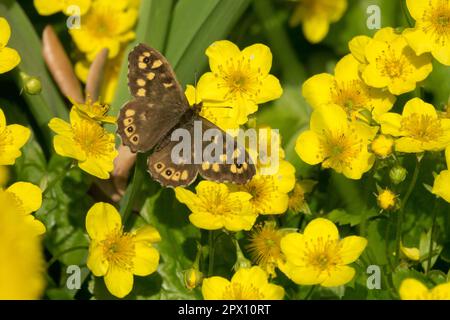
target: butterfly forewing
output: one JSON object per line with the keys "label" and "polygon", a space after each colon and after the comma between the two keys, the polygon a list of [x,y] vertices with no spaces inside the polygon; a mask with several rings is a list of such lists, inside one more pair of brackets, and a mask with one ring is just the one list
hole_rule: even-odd
{"label": "butterfly forewing", "polygon": [[118,120],[118,132],[121,137],[124,144],[130,147],[133,152],[145,152],[151,149],[162,138],[178,123],[181,116],[189,107],[186,99],[171,67],[167,61],[158,51],[143,44],[140,44],[132,50],[128,58],[129,63],[128,68],[128,83],[131,93],[135,98],[135,100],[128,102],[121,110]]}

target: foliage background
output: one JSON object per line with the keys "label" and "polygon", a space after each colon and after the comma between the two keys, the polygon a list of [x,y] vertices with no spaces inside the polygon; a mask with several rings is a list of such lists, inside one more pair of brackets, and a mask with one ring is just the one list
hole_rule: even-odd
{"label": "foliage background", "polygon": [[[229,39],[242,48],[257,42],[267,44],[273,52],[273,72],[281,81],[285,94],[278,100],[260,107],[257,117],[258,124],[267,124],[280,130],[288,160],[296,166],[297,177],[312,178],[320,182],[310,206],[315,215],[324,215],[340,225],[341,234],[356,233],[368,238],[369,244],[357,266],[357,277],[344,289],[316,289],[313,294],[314,298],[373,299],[388,299],[396,296],[399,283],[406,276],[418,277],[428,283],[440,283],[446,279],[450,261],[450,214],[441,215],[438,220],[439,236],[437,240],[443,251],[435,263],[435,270],[426,279],[418,272],[403,268],[391,269],[385,248],[394,246],[395,230],[388,228],[387,219],[379,216],[374,195],[377,176],[370,174],[358,181],[351,181],[332,171],[321,171],[302,162],[294,151],[295,141],[299,133],[308,128],[310,109],[301,95],[301,85],[308,77],[321,72],[331,72],[339,58],[348,53],[347,43],[353,36],[366,34],[372,36],[376,30],[369,30],[366,25],[368,5],[376,4],[381,8],[382,26],[407,26],[399,1],[383,0],[349,0],[349,7],[341,20],[333,25],[325,40],[318,45],[311,45],[305,40],[299,27],[290,28],[287,22],[295,3],[281,0],[142,0],[135,41],[129,44],[129,48],[140,42],[146,43],[160,50],[171,63],[182,85],[193,84],[196,76],[204,72],[208,61],[203,51],[215,40]],[[68,160],[54,154],[47,122],[53,117],[68,118],[68,105],[49,76],[42,57],[40,36],[45,25],[52,24],[70,54],[76,52],[65,27],[65,17],[61,13],[48,17],[39,17],[31,1],[0,0],[0,15],[6,17],[13,30],[10,46],[18,50],[23,58],[20,67],[0,78],[0,102],[9,122],[22,124],[34,128],[34,137],[25,147],[14,168],[14,180],[29,181],[38,185],[49,184],[60,175]],[[49,192],[44,195],[46,200],[36,216],[46,224],[45,248],[48,261],[48,287],[44,297],[51,299],[113,298],[107,291],[101,279],[93,279],[85,266],[88,240],[84,230],[84,216],[94,202],[102,200],[92,185],[92,180],[78,170],[73,170]],[[133,214],[130,224],[139,225],[144,221],[152,224],[160,231],[163,241],[157,246],[162,256],[158,272],[144,278],[136,277],[134,290],[129,298],[164,299],[200,299],[201,295],[198,288],[191,291],[185,288],[182,272],[192,265],[196,252],[196,242],[206,243],[207,234],[188,223],[188,210],[176,201],[172,190],[161,190],[157,184],[149,179],[142,166],[137,165],[134,183],[142,182],[141,187],[127,192],[121,204],[132,203],[133,207],[121,205],[121,210],[139,209],[140,214]],[[426,191],[422,184],[432,184],[432,175],[419,175],[419,180],[406,209],[404,245],[422,248],[426,252],[434,196]],[[446,104],[450,90],[449,68],[434,62],[434,70],[423,86],[426,100],[439,108]],[[228,277],[236,259],[234,247],[229,237],[221,236],[217,243],[215,274]],[[20,70],[40,78],[43,86],[42,94],[35,96],[19,93],[22,85],[19,75]],[[123,63],[118,86],[111,112],[115,114],[129,98],[126,77],[126,63]],[[83,265],[83,284],[80,290],[66,289],[66,267],[72,264]],[[288,299],[301,299],[308,295],[310,288],[296,286],[280,272],[274,282],[285,286]],[[373,263],[382,267],[382,290],[367,290],[365,269]],[[285,226],[297,227],[306,223],[309,217],[288,213],[280,218]],[[438,172],[446,166],[435,167],[434,154],[428,153],[423,160],[424,172]],[[393,110],[398,111],[415,93],[400,96]],[[404,159],[410,180],[414,161],[413,157]],[[441,202],[439,209],[448,213],[448,205]],[[385,186],[388,181],[377,181]]]}

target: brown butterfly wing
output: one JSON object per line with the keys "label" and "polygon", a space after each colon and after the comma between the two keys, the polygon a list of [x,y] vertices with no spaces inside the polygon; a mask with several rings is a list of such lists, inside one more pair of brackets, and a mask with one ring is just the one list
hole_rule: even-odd
{"label": "brown butterfly wing", "polygon": [[[177,162],[176,164],[172,159],[172,149],[180,142],[176,141],[171,141],[171,134],[168,134],[158,145],[153,153],[148,158],[148,171],[152,178],[161,184],[162,186],[167,187],[187,186],[194,182],[198,174],[198,167],[193,162],[193,144],[191,144],[191,156],[189,160],[184,163]],[[193,138],[193,120],[189,120],[180,127],[187,130]]]}
{"label": "brown butterfly wing", "polygon": [[[211,163],[204,163],[198,167],[200,175],[206,179],[221,182],[229,182],[237,184],[245,184],[255,175],[256,169],[251,158],[243,146],[238,145],[237,141],[215,125],[209,121],[201,117],[198,117],[201,119],[203,132],[209,129],[219,130],[221,133],[222,141],[221,146],[223,147],[222,156],[223,157],[222,161]],[[203,143],[203,151],[209,144],[211,147],[219,141],[210,140]],[[230,146],[227,149],[227,141],[229,141]]]}
{"label": "brown butterfly wing", "polygon": [[123,144],[129,146],[133,152],[146,152],[155,146],[179,121],[181,117],[188,109],[188,103],[182,90],[169,63],[158,51],[143,44],[140,44],[130,52],[128,59],[129,60],[128,71],[128,83],[131,94],[136,98],[123,106],[118,117],[118,134],[121,136]]}

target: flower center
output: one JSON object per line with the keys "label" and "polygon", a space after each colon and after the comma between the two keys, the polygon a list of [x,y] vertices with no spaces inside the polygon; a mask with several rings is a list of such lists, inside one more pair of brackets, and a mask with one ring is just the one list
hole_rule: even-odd
{"label": "flower center", "polygon": [[409,116],[401,120],[401,130],[406,132],[408,136],[414,139],[424,142],[428,142],[437,140],[442,134],[442,130],[440,120],[429,115],[423,115],[414,113]]}
{"label": "flower center", "polygon": [[88,30],[92,33],[93,37],[98,38],[111,37],[115,35],[117,30],[118,23],[116,22],[119,20],[117,16],[117,11],[113,10],[108,6],[94,6],[86,18],[86,30]]}
{"label": "flower center", "polygon": [[435,42],[444,45],[450,38],[450,7],[448,3],[441,2],[437,7],[433,7],[432,9],[425,13],[425,16],[423,28],[424,32],[428,33],[431,32],[435,37]]}
{"label": "flower center", "polygon": [[305,262],[310,265],[322,272],[323,271],[328,271],[332,269],[342,261],[338,253],[340,249],[340,244],[338,240],[334,240],[320,236],[318,238],[312,239],[308,242],[305,243]]}
{"label": "flower center", "polygon": [[128,233],[123,233],[122,230],[117,230],[108,235],[106,239],[102,241],[103,249],[103,253],[109,263],[121,268],[122,269],[130,270],[133,266],[133,258],[135,257],[135,253],[134,236]]}
{"label": "flower center", "polygon": [[113,142],[107,132],[97,123],[93,121],[81,119],[80,121],[73,125],[74,139],[80,146],[85,153],[89,156],[94,157],[100,157],[111,153],[114,147]]}
{"label": "flower center", "polygon": [[343,107],[349,116],[353,112],[365,107],[367,104],[367,99],[364,94],[366,89],[361,85],[359,81],[355,80],[346,82],[336,83],[334,90],[333,88],[331,94],[332,98],[332,102]]}
{"label": "flower center", "polygon": [[250,242],[247,248],[252,257],[253,261],[257,264],[271,271],[274,269],[274,266],[270,266],[270,264],[274,264],[281,257],[281,253],[280,242],[283,235],[280,231],[276,229],[275,225],[268,223],[256,226],[250,237]]}
{"label": "flower center", "polygon": [[402,56],[397,57],[392,51],[390,54],[388,54],[381,59],[379,59],[379,67],[383,75],[388,77],[392,79],[406,77],[410,72],[407,67],[406,61],[404,57]]}
{"label": "flower center", "polygon": [[223,297],[224,300],[260,300],[264,298],[264,296],[259,289],[252,284],[231,283],[224,292]]}
{"label": "flower center", "polygon": [[325,160],[322,165],[326,168],[330,167],[340,171],[346,167],[350,167],[353,160],[359,155],[362,150],[362,140],[358,138],[355,132],[328,131],[324,131],[324,142],[322,145],[322,151],[325,156]]}
{"label": "flower center", "polygon": [[260,176],[253,179],[243,187],[246,192],[250,193],[253,197],[249,200],[258,213],[260,213],[271,210],[272,204],[273,199],[271,195],[277,189],[274,184],[272,176]]}

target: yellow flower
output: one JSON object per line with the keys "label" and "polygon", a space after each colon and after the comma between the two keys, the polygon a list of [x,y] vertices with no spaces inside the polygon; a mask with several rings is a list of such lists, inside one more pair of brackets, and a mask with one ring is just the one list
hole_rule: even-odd
{"label": "yellow flower", "polygon": [[241,268],[235,273],[230,281],[224,278],[216,276],[205,279],[202,286],[202,293],[205,300],[281,300],[284,296],[284,291],[283,287],[269,283],[267,274],[259,267],[255,266],[250,268]]}
{"label": "yellow flower", "polygon": [[23,126],[15,124],[9,125],[6,124],[5,116],[2,110],[0,108],[0,165],[13,165],[16,159],[22,155],[20,148],[22,148],[28,140],[31,133],[29,129]]}
{"label": "yellow flower", "polygon": [[6,47],[11,35],[11,30],[7,20],[0,16],[0,74],[10,71],[20,63],[21,59],[17,51],[11,48]]}
{"label": "yellow flower", "polygon": [[109,133],[99,124],[95,121],[81,117],[77,111],[73,109],[70,113],[70,124],[58,118],[54,118],[50,121],[49,126],[57,135],[54,138],[53,144],[56,152],[62,156],[76,159],[80,168],[90,174],[99,178],[104,179],[109,178],[109,174],[113,169],[113,161],[118,154],[115,148],[115,140],[114,135]]}
{"label": "yellow flower", "polygon": [[377,88],[387,88],[392,94],[399,95],[414,90],[417,82],[424,80],[432,71],[431,57],[428,53],[418,56],[408,45],[407,41],[402,37],[396,37],[393,41],[387,42],[373,39],[369,41],[365,48],[365,56],[368,63],[362,73],[362,77],[367,85]]}
{"label": "yellow flower", "polygon": [[255,226],[249,238],[249,244],[247,248],[252,258],[253,262],[267,272],[272,277],[276,277],[275,268],[279,263],[284,261],[284,257],[281,251],[280,242],[282,238],[286,233],[276,227],[275,222],[264,222],[266,223]]}
{"label": "yellow flower", "polygon": [[290,20],[290,25],[295,26],[302,23],[303,28],[303,32],[307,40],[312,43],[317,43],[324,39],[328,32],[330,23],[337,22],[343,15],[347,7],[347,0],[300,0]]}
{"label": "yellow flower", "polygon": [[415,27],[411,29],[406,29],[403,34],[410,45],[418,55],[429,52],[441,63],[450,67],[450,2],[447,0],[407,0],[407,5],[411,15],[416,21]]}
{"label": "yellow flower", "polygon": [[446,161],[447,165],[447,170],[444,170],[439,173],[435,178],[432,190],[432,193],[442,198],[446,201],[450,203],[450,170],[448,170],[449,167],[450,169],[450,147],[447,147],[445,151]]}
{"label": "yellow flower", "polygon": [[201,93],[202,101],[225,102],[231,107],[237,109],[238,117],[238,124],[244,124],[247,120],[247,116],[258,110],[258,105],[278,98],[282,95],[282,88],[277,78],[269,73],[272,65],[272,54],[270,50],[267,46],[260,44],[255,44],[246,48],[241,51],[236,45],[229,41],[224,40],[222,41],[217,41],[208,47],[206,54],[209,58],[209,63],[211,71],[204,74],[200,79],[198,85],[198,89]]}
{"label": "yellow flower", "polygon": [[198,91],[200,90],[191,85],[186,86],[185,94],[191,107],[195,104],[203,104],[199,115],[216,125],[220,128],[225,131],[231,129],[239,129],[239,123],[238,118],[239,116],[238,109],[228,106],[227,103],[208,100],[203,101],[202,96],[202,92]]}
{"label": "yellow flower", "polygon": [[420,252],[418,248],[412,247],[404,247],[402,241],[400,244],[400,249],[402,254],[409,259],[413,261],[419,261],[420,259]]}
{"label": "yellow flower", "polygon": [[378,129],[377,127],[371,127],[366,124],[359,121],[349,121],[345,112],[342,108],[336,105],[323,106],[314,109],[310,123],[310,130],[304,132],[298,137],[295,149],[297,153],[303,161],[311,165],[322,163],[322,168],[331,168],[351,179],[360,179],[363,173],[367,172],[372,166],[374,162],[374,156],[368,152],[368,147],[369,141],[375,136]]}
{"label": "yellow flower", "polygon": [[267,175],[259,173],[255,174],[249,182],[243,185],[233,185],[232,188],[249,193],[252,197],[250,200],[254,214],[282,214],[288,209],[289,201],[288,193],[294,188],[295,182],[295,169],[288,161],[280,159],[278,169],[276,173],[271,175]]}
{"label": "yellow flower", "polygon": [[397,204],[397,195],[390,190],[388,189],[382,189],[377,196],[377,203],[379,207],[383,210],[391,210],[395,208]]}
{"label": "yellow flower", "polygon": [[[125,55],[125,52],[122,48],[119,53],[115,58],[107,60],[105,67],[102,84],[100,90],[100,95],[99,100],[103,103],[112,104],[116,91],[121,65]],[[78,61],[75,65],[75,72],[78,78],[84,83],[86,83],[88,76],[89,70],[91,63],[87,60]]]}
{"label": "yellow flower", "polygon": [[340,240],[337,227],[328,219],[318,218],[311,221],[306,227],[303,234],[297,233],[291,233],[283,237],[281,241],[281,248],[286,257],[287,262],[279,266],[280,270],[296,283],[302,285],[312,285],[319,284],[325,287],[330,287],[343,285],[352,280],[355,274],[355,269],[347,265],[357,260],[367,245],[367,239],[357,236],[349,236]]}
{"label": "yellow flower", "polygon": [[385,113],[391,109],[395,101],[395,97],[387,92],[367,86],[360,77],[359,72],[359,62],[350,54],[344,57],[337,63],[334,76],[326,73],[316,75],[310,78],[303,84],[302,93],[305,98],[313,108],[323,105],[330,105],[332,104],[340,106],[351,118],[355,118],[359,112],[366,109],[373,113],[374,120],[378,120],[379,116]]}
{"label": "yellow flower", "polygon": [[156,271],[159,261],[159,253],[151,244],[161,240],[158,230],[148,225],[142,227],[136,231],[130,233],[124,232],[120,216],[116,209],[111,205],[106,203],[96,203],[88,212],[86,218],[86,229],[91,240],[89,250],[87,265],[94,275],[98,277],[104,276],[104,280],[109,292],[117,297],[121,298],[125,296],[132,290],[133,284],[133,275],[146,276]]}
{"label": "yellow flower", "polygon": [[30,213],[37,211],[41,207],[42,203],[42,192],[40,188],[30,183],[26,182],[17,182],[12,185],[6,189],[6,193],[8,193],[15,202],[16,207],[20,209],[20,215],[24,217],[25,223],[29,225],[33,230],[35,235],[40,235],[45,233],[46,229],[44,224],[40,221],[34,218]]}
{"label": "yellow flower", "polygon": [[9,299],[39,299],[45,287],[45,264],[40,241],[40,237],[36,237],[34,230],[29,224],[25,223],[21,216],[22,210],[17,207],[17,203],[14,199],[11,193],[0,190],[0,224],[0,300]]}
{"label": "yellow flower", "polygon": [[301,212],[307,214],[311,214],[310,209],[305,199],[305,195],[311,192],[318,181],[308,180],[301,180],[296,183],[292,191],[289,195],[289,209],[296,213]]}
{"label": "yellow flower", "polygon": [[440,284],[431,289],[429,289],[423,284],[419,281],[413,278],[407,278],[401,283],[399,291],[400,297],[403,300],[450,300],[450,282]]}
{"label": "yellow flower", "polygon": [[70,29],[69,31],[73,39],[80,51],[86,53],[89,61],[92,61],[100,50],[104,48],[109,49],[109,58],[113,58],[117,56],[120,50],[121,44],[126,43],[135,38],[135,33],[131,30],[135,24],[138,14],[136,8],[129,8],[126,1],[97,0],[92,3],[91,8],[83,18],[83,22],[79,29]]}
{"label": "yellow flower", "polygon": [[201,181],[196,187],[196,194],[182,187],[176,187],[175,192],[178,201],[186,205],[191,211],[189,219],[193,225],[199,228],[210,230],[214,230],[224,228],[230,231],[250,230],[256,220],[257,214],[253,212],[250,204],[251,194],[244,192],[230,192],[228,188],[225,184],[208,181]]}
{"label": "yellow flower", "polygon": [[450,142],[450,119],[440,119],[434,107],[418,98],[414,98],[408,101],[404,107],[402,115],[395,113],[387,113],[380,117],[380,121],[382,132],[399,138],[395,142],[395,147],[396,151],[410,153],[417,153],[425,151],[439,151],[444,149]]}
{"label": "yellow flower", "polygon": [[377,156],[382,159],[386,158],[392,154],[394,150],[394,145],[395,141],[392,137],[380,134],[373,140],[370,146],[371,151]]}
{"label": "yellow flower", "polygon": [[108,116],[107,114],[109,109],[109,105],[103,104],[97,101],[93,102],[89,97],[85,103],[78,103],[72,102],[74,107],[77,112],[79,112],[80,116],[88,118],[99,122],[110,123],[114,124],[116,122],[116,118],[113,116]]}
{"label": "yellow flower", "polygon": [[39,14],[45,16],[54,14],[61,11],[68,16],[75,13],[69,10],[70,6],[78,6],[81,15],[85,14],[88,10],[91,4],[91,0],[34,0],[34,5]]}
{"label": "yellow flower", "polygon": [[[365,35],[361,35],[353,38],[349,43],[349,48],[352,55],[361,63],[360,67],[360,71],[363,71],[368,62],[366,58],[366,46],[371,42],[371,38]],[[396,32],[394,28],[390,27],[384,27],[376,32],[373,37],[373,39],[379,41],[384,42],[388,44],[393,41],[397,39],[403,37]]]}

